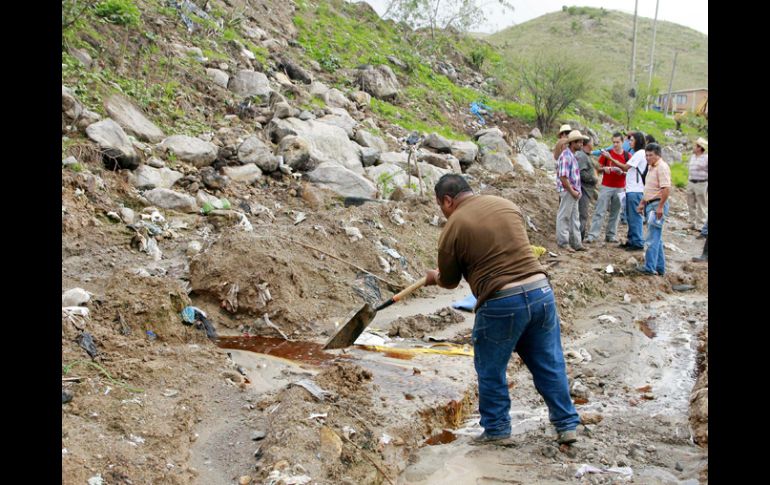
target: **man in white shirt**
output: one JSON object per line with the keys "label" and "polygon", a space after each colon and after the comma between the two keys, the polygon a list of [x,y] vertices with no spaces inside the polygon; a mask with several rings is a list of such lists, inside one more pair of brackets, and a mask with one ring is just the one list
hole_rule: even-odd
{"label": "man in white shirt", "polygon": [[689,180],[687,188],[687,200],[689,213],[689,217],[694,229],[701,230],[707,215],[708,163],[708,155],[706,152],[708,145],[708,141],[699,136],[696,142],[693,155],[689,163]]}
{"label": "man in white shirt", "polygon": [[640,251],[644,249],[643,225],[644,219],[636,210],[643,197],[646,176],[648,167],[644,148],[646,144],[644,136],[641,132],[632,132],[629,141],[634,152],[632,157],[625,163],[613,162],[626,172],[625,193],[626,204],[625,211],[628,227],[627,241],[618,245],[628,251]]}

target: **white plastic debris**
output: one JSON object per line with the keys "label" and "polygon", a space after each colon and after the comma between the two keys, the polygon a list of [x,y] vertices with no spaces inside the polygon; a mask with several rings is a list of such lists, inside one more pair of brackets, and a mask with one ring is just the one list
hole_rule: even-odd
{"label": "white plastic debris", "polygon": [[167,389],[163,392],[163,396],[166,397],[173,397],[179,394],[179,391],[174,389]]}
{"label": "white plastic debris", "polygon": [[237,226],[246,232],[253,232],[253,227],[252,225],[246,216],[242,213],[240,213],[241,218]]}
{"label": "white plastic debris", "polygon": [[404,224],[406,222],[403,218],[403,212],[399,209],[394,209],[390,214],[390,220],[395,224],[400,226]]}
{"label": "white plastic debris", "polygon": [[558,254],[554,253],[550,251],[548,252],[549,256],[554,257],[558,257]]}
{"label": "white plastic debris", "polygon": [[307,419],[307,420],[311,420],[316,419],[324,420],[328,417],[328,413],[312,413]]}
{"label": "white plastic debris", "polygon": [[391,272],[391,266],[389,262],[384,258],[382,256],[378,256],[378,260],[379,264],[383,271],[387,274]]}
{"label": "white plastic debris", "polygon": [[98,474],[88,479],[88,485],[103,485],[103,479],[100,474]]}
{"label": "white plastic debris", "polygon": [[349,226],[344,228],[344,229],[346,233],[350,238],[352,242],[363,239],[363,236],[358,228],[350,226]]}
{"label": "white plastic debris", "polygon": [[384,434],[380,437],[379,442],[384,445],[386,445],[392,442],[393,438],[387,434],[383,433]]}
{"label": "white plastic debris", "polygon": [[136,444],[136,445],[145,443],[145,439],[140,436],[135,435],[131,434],[128,438],[130,442]]}
{"label": "white plastic debris", "polygon": [[631,297],[630,295],[626,293],[623,297],[623,301],[626,303],[631,303]]}
{"label": "white plastic debris", "polygon": [[610,274],[614,273],[614,269],[613,265],[609,264],[605,269],[605,272],[609,274]]}
{"label": "white plastic debris", "polygon": [[621,467],[601,468],[595,467],[591,465],[586,464],[582,464],[576,472],[575,477],[580,478],[584,475],[588,473],[604,474],[609,473],[615,473],[627,478],[633,477],[633,470],[629,467]]}
{"label": "white plastic debris", "polygon": [[307,219],[306,213],[302,212],[297,212],[295,215],[294,221],[294,225],[296,225],[302,222]]}
{"label": "white plastic debris", "polygon": [[92,295],[91,293],[81,288],[73,288],[66,291],[62,294],[62,307],[75,307],[82,306],[89,302]]}
{"label": "white plastic debris", "polygon": [[671,250],[671,251],[679,253],[683,253],[684,251],[672,243],[664,243],[664,248],[667,249]]}
{"label": "white plastic debris", "polygon": [[343,436],[348,439],[350,439],[350,437],[356,433],[355,429],[349,426],[344,426],[342,429]]}
{"label": "white plastic debris", "polygon": [[617,318],[609,315],[600,315],[598,318],[599,321],[603,323],[615,323],[619,320]]}
{"label": "white plastic debris", "polygon": [[385,344],[386,340],[382,337],[367,331],[364,331],[356,340],[354,343],[356,345],[381,346]]}
{"label": "white plastic debris", "polygon": [[289,385],[296,385],[302,387],[312,394],[314,397],[320,401],[324,400],[326,395],[331,395],[332,393],[321,388],[315,383],[307,379],[303,379]]}
{"label": "white plastic debris", "polygon": [[106,215],[109,219],[114,221],[116,222],[120,222],[121,220],[120,216],[115,212],[113,211],[108,211]]}
{"label": "white plastic debris", "polygon": [[440,220],[438,215],[434,215],[432,219],[431,219],[429,223],[434,226],[439,226],[439,220]]}
{"label": "white plastic debris", "polygon": [[162,253],[157,243],[157,242],[154,238],[150,237],[151,238],[147,238],[146,249],[147,254],[151,256],[154,261],[160,261],[162,257]]}
{"label": "white plastic debris", "polygon": [[79,330],[83,330],[85,322],[88,318],[90,313],[88,308],[84,307],[76,306],[69,307],[62,307],[62,318],[67,320],[68,322],[72,324]]}

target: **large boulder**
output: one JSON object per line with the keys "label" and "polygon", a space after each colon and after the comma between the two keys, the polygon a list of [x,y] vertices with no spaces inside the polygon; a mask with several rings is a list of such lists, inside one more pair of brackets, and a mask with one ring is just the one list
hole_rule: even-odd
{"label": "large boulder", "polygon": [[165,136],[162,131],[125,97],[119,94],[112,94],[105,102],[105,107],[110,117],[123,127],[127,133],[134,135],[137,139],[154,143],[161,141]]}
{"label": "large boulder", "polygon": [[400,90],[400,86],[396,77],[391,68],[385,65],[372,66],[366,65],[358,69],[358,76],[357,81],[361,89],[379,99],[387,100],[395,98]]}
{"label": "large boulder", "polygon": [[207,68],[206,71],[207,76],[217,85],[221,87],[226,89],[228,85],[229,79],[229,75],[225,72],[219,69],[213,68]]}
{"label": "large boulder", "polygon": [[503,132],[497,127],[482,129],[476,132],[473,136],[474,140],[477,140],[482,137],[489,134],[493,134],[502,138],[504,137]]}
{"label": "large boulder", "polygon": [[331,190],[344,197],[374,198],[377,193],[377,189],[374,184],[363,176],[333,162],[323,162],[316,169],[307,174],[310,181],[321,185]]}
{"label": "large boulder", "polygon": [[330,88],[323,83],[319,81],[313,81],[310,86],[309,91],[311,96],[322,98],[330,89]]}
{"label": "large boulder", "polygon": [[171,188],[175,182],[184,177],[182,173],[170,169],[165,167],[159,169],[146,165],[142,165],[131,174],[130,179],[131,183],[138,189]]}
{"label": "large boulder", "polygon": [[322,98],[327,105],[328,106],[334,108],[341,108],[346,110],[354,108],[353,102],[348,99],[342,92],[335,88],[331,88],[322,95]]}
{"label": "large boulder", "polygon": [[367,131],[359,129],[356,133],[354,138],[357,143],[363,147],[368,147],[376,149],[380,152],[386,152],[388,149],[388,145],[383,139],[372,134]]}
{"label": "large boulder", "polygon": [[534,138],[528,138],[522,148],[520,153],[524,154],[533,166],[547,170],[554,170],[556,162],[553,157],[552,151],[544,144],[538,141]]}
{"label": "large boulder", "polygon": [[192,164],[200,168],[211,164],[216,160],[218,152],[217,146],[209,142],[204,141],[198,138],[182,135],[173,135],[163,140],[160,146],[164,149],[172,153],[181,160]]}
{"label": "large boulder", "polygon": [[390,192],[397,187],[404,189],[412,187],[419,187],[419,179],[413,176],[409,176],[404,169],[394,164],[386,163],[366,168],[366,173],[367,177],[372,180],[380,191],[380,195],[385,196]]}
{"label": "large boulder", "polygon": [[175,210],[181,212],[192,213],[197,212],[198,208],[195,198],[189,195],[162,188],[156,188],[144,193],[144,197],[153,205],[166,209]]}
{"label": "large boulder", "polygon": [[363,91],[355,91],[357,92],[350,93],[349,96],[350,99],[355,102],[358,107],[361,108],[371,105],[371,95]]}
{"label": "large boulder", "polygon": [[374,165],[379,159],[381,152],[375,148],[367,147],[360,147],[361,160],[364,167],[368,167]]}
{"label": "large boulder", "polygon": [[305,84],[309,84],[312,83],[313,79],[311,74],[290,59],[283,57],[278,63],[278,68],[283,70],[290,78],[301,82]]}
{"label": "large boulder", "polygon": [[269,147],[256,136],[249,136],[238,148],[237,154],[239,162],[244,165],[254,163],[264,172],[268,173],[274,171],[278,168],[279,162],[278,158],[274,155]]}
{"label": "large boulder", "polygon": [[354,136],[354,130],[358,124],[358,122],[352,118],[346,110],[341,108],[329,108],[328,110],[330,113],[318,119],[319,122],[342,128],[351,140]]}
{"label": "large boulder", "polygon": [[278,148],[278,153],[283,157],[284,163],[296,171],[309,171],[315,168],[318,164],[311,160],[310,153],[310,146],[309,142],[300,136],[290,135],[283,138],[280,142]]}
{"label": "large boulder", "polygon": [[258,97],[263,102],[267,102],[272,90],[269,85],[269,81],[265,74],[251,70],[240,70],[236,75],[231,78],[228,83],[228,89],[238,95],[252,97]]}
{"label": "large boulder", "polygon": [[419,173],[422,180],[430,193],[433,191],[435,185],[442,176],[451,172],[451,170],[443,169],[424,162],[418,162]]}
{"label": "large boulder", "polygon": [[481,163],[486,169],[495,173],[507,173],[514,169],[510,158],[512,154],[512,150],[501,136],[495,132],[488,132],[481,136],[478,140],[481,156]]}
{"label": "large boulder", "polygon": [[262,173],[259,167],[253,163],[252,163],[241,166],[227,166],[222,168],[222,173],[234,182],[243,182],[249,184],[256,182],[261,178]]}
{"label": "large boulder", "polygon": [[457,173],[461,173],[461,166],[458,159],[451,155],[440,154],[424,151],[419,151],[416,158],[421,162],[427,163],[437,167]]}
{"label": "large boulder", "polygon": [[517,171],[520,168],[525,172],[529,174],[534,174],[534,168],[533,166],[524,154],[518,153],[515,158]]}
{"label": "large boulder", "polygon": [[430,147],[442,153],[451,153],[451,142],[445,138],[441,136],[436,133],[432,133],[426,137],[423,143],[423,145]]}
{"label": "large boulder", "polygon": [[408,154],[405,152],[383,152],[380,156],[380,163],[388,163],[400,166],[406,166],[408,159]]}
{"label": "large boulder", "polygon": [[74,94],[69,88],[62,86],[62,116],[69,122],[74,122],[79,118],[83,111],[83,108],[81,104],[77,99]]}
{"label": "large boulder", "polygon": [[309,149],[310,165],[314,167],[326,162],[334,163],[342,166],[357,173],[364,173],[360,158],[359,147],[349,139],[345,130],[337,126],[315,120],[302,121],[296,118],[288,118],[283,120],[272,119],[267,128],[272,140],[277,143],[286,136],[292,135],[301,137],[307,142]]}
{"label": "large boulder", "polygon": [[477,145],[470,141],[456,141],[451,144],[450,150],[452,155],[458,159],[461,164],[470,164],[474,162],[478,154],[479,149]]}
{"label": "large boulder", "polygon": [[119,124],[109,118],[89,125],[86,129],[86,133],[89,138],[98,144],[102,151],[105,159],[116,161],[121,168],[130,169],[134,169],[139,166],[140,159],[133,146],[130,140]]}

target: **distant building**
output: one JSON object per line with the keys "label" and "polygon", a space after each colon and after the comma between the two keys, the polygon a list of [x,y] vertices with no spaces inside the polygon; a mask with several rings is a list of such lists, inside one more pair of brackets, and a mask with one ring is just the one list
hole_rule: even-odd
{"label": "distant building", "polygon": [[[695,112],[701,104],[708,99],[708,88],[696,88],[691,89],[672,91],[669,109],[669,113]],[[668,99],[668,92],[658,96],[656,104],[660,111],[666,111]]]}

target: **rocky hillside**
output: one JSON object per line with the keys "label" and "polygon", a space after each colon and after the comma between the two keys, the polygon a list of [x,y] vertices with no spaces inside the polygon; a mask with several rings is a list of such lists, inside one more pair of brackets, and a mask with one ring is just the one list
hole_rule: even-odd
{"label": "rocky hillside", "polygon": [[[601,73],[597,78],[599,85],[611,86],[615,81],[628,81],[633,35],[633,15],[617,11],[585,7],[569,7],[562,11],[550,13],[493,34],[485,39],[504,50],[503,60],[526,59],[543,51],[573,49],[591,64],[596,74]],[[708,87],[708,36],[692,29],[670,22],[659,20],[657,24],[654,77],[659,78],[661,88],[667,89],[670,77],[675,48],[680,51],[673,86],[673,90]],[[637,53],[636,70],[638,78],[646,84],[652,36],[653,19],[639,16],[637,26]]]}

